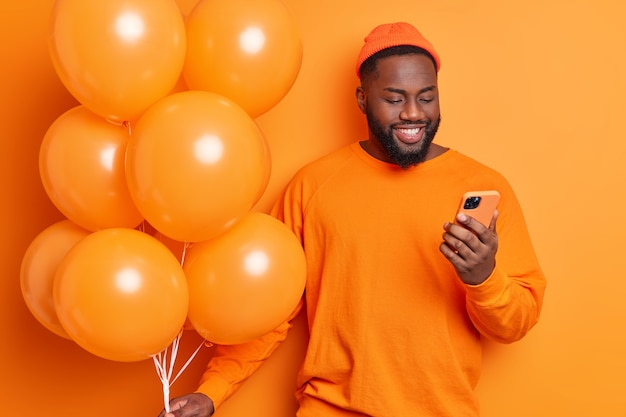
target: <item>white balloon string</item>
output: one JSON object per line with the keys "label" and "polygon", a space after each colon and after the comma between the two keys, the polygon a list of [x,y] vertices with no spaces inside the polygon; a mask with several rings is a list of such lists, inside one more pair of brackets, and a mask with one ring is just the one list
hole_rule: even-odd
{"label": "white balloon string", "polygon": [[173,384],[181,375],[191,362],[205,343],[205,340],[200,344],[181,368],[172,380],[172,377],[180,343],[180,339],[182,338],[183,330],[181,330],[171,345],[171,352],[169,346],[165,348],[162,352],[152,356],[157,375],[162,383],[165,412],[170,412],[169,400],[170,394],[170,388]]}
{"label": "white balloon string", "polygon": [[185,260],[186,252],[189,246],[189,242],[185,241],[183,246],[183,250],[181,256],[181,266],[185,266],[184,265]]}
{"label": "white balloon string", "polygon": [[166,412],[170,412],[169,399],[169,386],[170,388],[168,377],[165,370],[165,359],[163,354],[159,353],[158,355],[154,355],[153,359],[158,376],[162,384],[163,394],[164,407]]}
{"label": "white balloon string", "polygon": [[127,127],[129,136],[132,136],[132,129],[130,121],[125,121],[121,124],[126,127]]}
{"label": "white balloon string", "polygon": [[178,354],[178,348],[181,336],[182,336],[182,330],[175,339],[172,344],[171,351],[171,358],[169,362],[169,368],[167,374],[169,384],[170,388],[172,384],[171,379],[176,358]]}
{"label": "white balloon string", "polygon": [[196,349],[192,354],[190,357],[186,362],[181,368],[177,374],[171,382],[172,385],[179,377],[182,373],[188,366],[197,354],[201,348],[205,345],[204,340]]}

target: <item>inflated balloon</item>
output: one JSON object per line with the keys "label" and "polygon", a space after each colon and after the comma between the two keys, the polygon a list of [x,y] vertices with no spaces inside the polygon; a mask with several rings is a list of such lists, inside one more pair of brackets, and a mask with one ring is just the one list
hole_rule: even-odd
{"label": "inflated balloon", "polygon": [[128,128],[108,122],[83,106],[77,106],[61,115],[48,129],[40,147],[39,162],[40,175],[44,188],[54,205],[70,220],[82,227],[92,231],[113,227],[136,227],[144,218],[135,206],[127,186],[124,163],[126,148],[129,137]]}
{"label": "inflated balloon", "polygon": [[289,91],[298,75],[302,60],[302,47],[298,28],[288,10],[280,0],[233,0],[225,1],[201,0],[187,17],[187,53],[183,70],[183,75],[190,89],[211,91],[226,96],[241,106],[253,117],[261,115],[278,103]]}
{"label": "inflated balloon", "polygon": [[71,339],[60,323],[54,307],[53,296],[53,285],[56,272],[59,265],[67,253],[74,245],[91,233],[68,220],[62,220],[48,227],[38,234],[28,247],[22,259],[20,274],[21,291],[26,304],[33,316],[46,328],[56,334],[67,339]]}
{"label": "inflated balloon", "polygon": [[93,354],[111,360],[126,362],[147,359],[168,347],[181,330],[186,320],[188,304],[188,288],[182,267],[169,249],[151,236],[133,229],[112,228],[94,232],[77,243],[67,254],[59,266],[55,278],[53,293],[54,305],[60,322],[70,337],[83,348]]}
{"label": "inflated balloon", "polygon": [[185,24],[175,2],[170,0],[56,0],[52,11],[49,50],[55,70],[64,85],[77,100],[91,110],[109,120],[118,121],[136,120],[147,107],[170,92],[179,79],[184,62],[186,47]]}
{"label": "inflated balloon", "polygon": [[266,184],[267,152],[261,132],[253,119],[240,107],[231,101],[219,95],[204,91],[187,91],[168,96],[149,108],[138,121],[127,147],[126,160],[126,175],[131,195],[137,207],[148,222],[164,235],[182,242],[196,242],[210,239],[224,232],[252,208]]}
{"label": "inflated balloon", "polygon": [[238,344],[254,339],[274,329],[288,317],[301,298],[305,286],[306,268],[303,250],[295,235],[281,222],[265,214],[252,212],[226,233],[212,240],[195,244],[189,249],[184,268],[188,281],[190,297],[189,304],[189,319],[196,331],[209,341],[220,344]]}

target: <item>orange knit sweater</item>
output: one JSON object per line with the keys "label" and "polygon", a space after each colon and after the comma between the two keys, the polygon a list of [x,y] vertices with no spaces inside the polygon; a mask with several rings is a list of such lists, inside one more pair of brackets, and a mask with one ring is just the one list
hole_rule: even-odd
{"label": "orange knit sweater", "polygon": [[[298,378],[299,417],[367,416],[474,417],[480,415],[473,391],[479,378],[481,361],[481,335],[507,344],[523,337],[538,320],[546,282],[535,257],[519,204],[510,186],[500,174],[453,150],[407,170],[373,159],[356,142],[303,168],[294,178],[274,210],[276,216],[287,224],[302,241],[307,260],[308,274],[305,296],[310,339],[304,363]],[[464,285],[439,250],[444,222],[453,220],[457,205],[464,191],[495,189],[501,193],[498,224],[499,246],[496,269],[486,281],[476,286]],[[247,344],[219,347],[204,376],[199,390],[210,396],[218,407],[247,378],[284,338],[289,327],[287,323],[274,332]]]}

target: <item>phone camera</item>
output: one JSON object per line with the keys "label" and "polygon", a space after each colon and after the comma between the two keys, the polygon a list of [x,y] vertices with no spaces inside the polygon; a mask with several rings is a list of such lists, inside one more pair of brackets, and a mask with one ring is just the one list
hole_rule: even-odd
{"label": "phone camera", "polygon": [[474,209],[478,207],[482,198],[479,196],[471,196],[466,199],[464,203],[464,209]]}

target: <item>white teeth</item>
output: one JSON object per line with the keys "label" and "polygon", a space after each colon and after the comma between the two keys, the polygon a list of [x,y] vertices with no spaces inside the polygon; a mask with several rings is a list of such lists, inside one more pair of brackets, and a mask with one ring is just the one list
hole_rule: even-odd
{"label": "white teeth", "polygon": [[404,134],[409,136],[413,136],[418,134],[420,132],[421,128],[413,128],[411,129],[397,129],[400,131]]}

